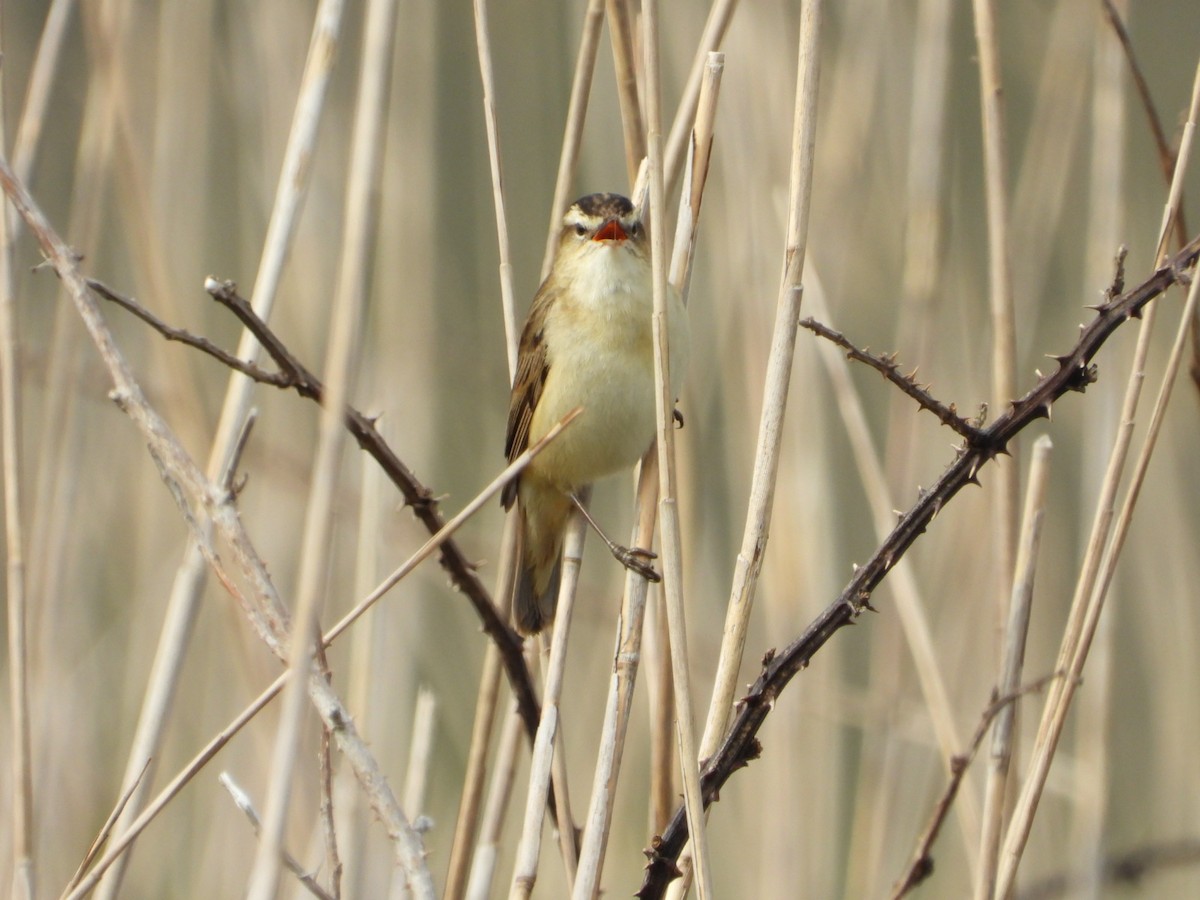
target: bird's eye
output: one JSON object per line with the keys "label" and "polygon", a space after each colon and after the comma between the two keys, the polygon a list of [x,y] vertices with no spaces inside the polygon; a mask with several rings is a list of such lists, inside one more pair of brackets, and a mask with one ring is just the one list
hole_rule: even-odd
{"label": "bird's eye", "polygon": [[630,226],[629,231],[629,235],[632,237],[638,237],[641,233],[641,227],[640,223],[635,222]]}
{"label": "bird's eye", "polygon": [[575,225],[575,233],[579,236],[584,236],[587,232],[587,227],[583,224],[580,223]]}

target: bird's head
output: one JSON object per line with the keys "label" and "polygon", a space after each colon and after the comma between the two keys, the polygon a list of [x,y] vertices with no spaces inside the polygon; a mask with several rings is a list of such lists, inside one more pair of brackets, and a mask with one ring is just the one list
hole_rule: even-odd
{"label": "bird's head", "polygon": [[640,211],[627,197],[609,193],[597,193],[581,197],[570,206],[565,215],[552,277],[587,284],[600,294],[616,288],[649,283],[649,241]]}
{"label": "bird's head", "polygon": [[638,251],[645,245],[646,237],[640,214],[628,198],[613,193],[596,193],[584,196],[574,202],[564,216],[560,250],[569,246],[584,247],[596,245],[593,252],[602,248],[613,249],[620,247]]}

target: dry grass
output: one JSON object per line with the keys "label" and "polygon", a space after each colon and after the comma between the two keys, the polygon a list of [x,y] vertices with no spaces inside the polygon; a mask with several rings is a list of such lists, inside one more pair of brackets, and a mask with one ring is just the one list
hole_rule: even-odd
{"label": "dry grass", "polygon": [[[574,165],[558,171],[586,4],[486,4],[492,78],[485,109],[471,4],[400,4],[384,112],[378,221],[365,246],[361,335],[343,378],[332,337],[351,223],[353,154],[365,11],[346,7],[327,91],[291,203],[277,194],[317,5],[114,2],[71,9],[57,49],[52,26],[67,4],[8,4],[2,34],[6,154],[89,275],[136,297],[168,321],[236,348],[238,324],[202,290],[209,273],[274,297],[271,326],[314,372],[331,373],[452,516],[500,472],[509,375],[503,282],[511,276],[518,324],[537,284],[557,182],[569,196],[630,187],[624,125],[652,121],[621,91],[604,25]],[[134,805],[145,803],[283,671],[224,587],[210,577],[136,427],[106,396],[112,384],[70,301],[23,226],[2,268],[13,284],[12,335],[1,335],[8,483],[7,608],[0,881],[38,897],[59,895],[144,760],[129,759],[148,687],[172,666],[155,759]],[[900,876],[946,782],[947,758],[976,727],[1001,676],[997,598],[1011,594],[1015,487],[990,467],[943,511],[872,601],[878,612],[837,635],[779,698],[762,732],[763,757],[727,783],[706,822],[714,897],[884,897]],[[988,218],[978,56],[970,3],[825,3],[802,314],[827,316],[857,344],[890,351],[965,415],[995,399]],[[1086,897],[1117,856],[1151,860],[1142,889],[1153,897],[1200,896],[1194,845],[1200,837],[1197,694],[1200,402],[1184,374],[1166,416],[1043,793],[1017,876],[1018,893],[1058,877]],[[693,355],[674,444],[693,712],[704,721],[746,520],[777,300],[788,240],[799,11],[778,0],[733,7],[690,293]],[[1071,343],[1110,279],[1117,242],[1129,244],[1128,284],[1151,272],[1167,193],[1156,149],[1099,0],[994,5],[1006,144],[1008,259],[1017,393]],[[793,361],[768,533],[735,685],[753,682],[762,652],[793,640],[873,552],[889,505],[906,509],[951,461],[953,434],[864,367],[826,368],[815,337],[801,330]],[[487,645],[468,602],[426,561],[327,652],[334,685],[420,836],[437,891],[444,889]],[[327,630],[430,537],[348,442],[325,484],[328,512],[309,528],[328,564],[305,572],[305,518],[320,468],[321,414],[314,404],[269,387],[234,388],[260,410],[241,459],[240,518],[289,609],[303,593]],[[1054,438],[1022,682],[1052,672],[1098,504],[1140,326],[1123,327],[1098,356],[1099,380],[1024,435],[1009,472],[1025,480],[1036,435]],[[280,711],[269,704],[163,810],[136,842],[123,875],[123,896],[237,897],[246,894],[258,847],[250,826],[217,779],[223,770],[267,813]],[[584,820],[612,675],[624,576],[595,540],[584,555],[557,718],[575,822]],[[227,370],[107,305],[101,313],[151,405],[217,478],[237,437]],[[625,739],[600,885],[613,897],[637,890],[650,833],[652,699],[671,654],[649,634]],[[1170,139],[1176,140],[1192,88],[1200,10],[1192,0],[1166,0],[1134,8],[1129,32]],[[501,676],[498,703],[481,730],[487,770],[477,786],[498,897],[512,880],[530,751],[504,723],[511,699]],[[336,748],[333,799],[342,897],[388,897],[398,856]],[[301,706],[280,844],[330,890],[332,862],[321,820],[320,721]],[[975,890],[989,741],[965,778],[920,897],[965,897]],[[705,36],[705,10],[672,0],[659,13],[667,208],[675,209],[683,151],[671,122]],[[1136,457],[1180,317],[1182,290],[1162,302],[1146,345],[1146,397],[1130,431]],[[504,519],[494,502],[464,524],[455,540],[495,584]],[[1016,704],[1009,792],[1024,782],[1044,700],[1032,694]],[[631,533],[628,480],[598,484],[592,509],[611,534]],[[533,897],[565,896],[564,856],[546,826]],[[644,68],[638,17],[631,48],[616,44],[620,65]],[[650,591],[648,623],[663,617],[661,593]],[[496,761],[515,745],[515,780]],[[493,181],[488,129],[504,172]],[[1200,191],[1193,163],[1183,207]],[[193,606],[171,599],[198,584]]]}

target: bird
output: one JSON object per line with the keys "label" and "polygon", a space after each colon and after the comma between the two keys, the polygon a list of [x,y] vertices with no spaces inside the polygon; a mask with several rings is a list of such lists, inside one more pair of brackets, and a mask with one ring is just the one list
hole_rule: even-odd
{"label": "bird", "polygon": [[[595,480],[634,466],[649,447],[656,433],[652,275],[649,238],[640,210],[624,195],[596,192],[577,199],[564,214],[553,266],[535,295],[521,335],[507,423],[505,452],[510,463],[574,408],[582,407],[582,414],[504,488],[501,498],[505,510],[516,504],[519,520],[518,568],[513,591],[513,623],[521,635],[534,635],[553,623],[559,584],[564,530],[580,496]],[[672,398],[677,399],[688,355],[689,333],[686,310],[676,290],[668,288],[667,319]],[[645,562],[655,556],[648,550],[621,547],[604,537],[617,559],[657,581],[656,573]]]}

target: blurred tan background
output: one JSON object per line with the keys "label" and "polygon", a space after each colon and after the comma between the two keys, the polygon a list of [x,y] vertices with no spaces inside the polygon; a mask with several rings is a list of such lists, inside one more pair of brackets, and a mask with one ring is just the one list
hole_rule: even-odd
{"label": "blurred tan background", "polygon": [[[234,348],[237,324],[202,292],[206,274],[253,285],[311,29],[314,3],[134,2],[76,3],[58,64],[30,189],[93,276],[139,299],[169,321]],[[110,385],[71,308],[25,234],[16,247],[38,885],[47,897],[62,889],[116,800],[168,593],[188,535],[134,428],[105,396]],[[977,55],[969,4],[950,3],[944,131],[918,135],[912,123],[923,37],[917,10],[938,3],[826,3],[806,310],[821,293],[833,323],[858,344],[893,351],[945,400],[972,414],[992,396]],[[508,394],[492,199],[470,3],[399,3],[378,233],[353,404],[380,417],[391,445],[453,514],[500,469]],[[1085,874],[1112,855],[1184,840],[1200,850],[1197,585],[1200,581],[1197,388],[1181,378],[1079,698],[1029,845],[1022,884]],[[688,424],[678,435],[690,645],[698,715],[705,709],[745,510],[783,247],[799,3],[743,2],[732,21],[692,289],[693,363],[680,405]],[[730,781],[709,819],[719,897],[881,897],[898,876],[946,778],[887,582],[859,627],[840,633],[783,695],[763,732],[764,758]],[[1024,392],[1049,353],[1066,351],[1111,277],[1116,244],[1129,244],[1129,284],[1149,273],[1166,186],[1113,34],[1093,0],[998,3],[1006,95],[1019,384]],[[812,335],[800,334],[775,511],[742,681],[753,681],[762,651],[791,641],[877,545],[855,458]],[[416,690],[427,687],[437,698],[433,764],[424,803],[430,866],[440,886],[449,850],[484,643],[472,611],[431,563],[392,592],[373,615],[373,684],[355,718],[395,785],[404,777]],[[491,32],[519,316],[537,286],[583,3],[492,3]],[[1100,382],[1066,399],[1015,448],[1022,471],[1037,433],[1055,441],[1050,501],[1027,659],[1028,679],[1050,673],[1118,415],[1135,329],[1123,328],[1098,357]],[[261,804],[277,718],[269,708],[166,810],[135,847],[123,897],[236,897],[244,891],[255,847],[249,826],[215,779],[226,770]],[[995,681],[993,471],[946,509],[910,555],[961,735],[973,731]],[[340,239],[363,10],[349,6],[306,202],[272,324],[301,360],[321,371]],[[313,403],[260,387],[260,417],[243,461],[242,515],[285,598],[292,598],[318,418]],[[278,672],[222,589],[209,584],[156,779],[160,785]],[[564,732],[578,818],[590,787],[622,578],[594,541],[586,559],[566,685]],[[229,373],[109,307],[104,312],[149,395],[198,459],[206,459]],[[951,461],[953,436],[870,371],[851,371],[900,510]],[[359,534],[363,459],[346,449],[325,621],[353,605],[355,548],[373,541],[381,577],[426,538],[388,486],[378,487],[379,527]],[[1130,33],[1170,138],[1177,136],[1193,79],[1200,7],[1190,0],[1133,5]],[[605,893],[625,897],[639,886],[647,841],[645,678],[641,680],[605,873]],[[608,37],[603,37],[575,193],[628,189]],[[5,127],[11,144],[46,15],[45,3],[3,5]],[[693,0],[663,3],[664,103],[672,115],[708,9]],[[362,812],[364,843],[346,848],[346,897],[385,897],[391,860],[379,827]],[[316,718],[311,716],[286,844],[316,867]],[[937,869],[919,897],[967,897],[971,883],[963,834],[952,816],[935,850]],[[1110,886],[1058,896],[1198,896],[1200,869],[1193,863],[1152,871],[1140,889]],[[458,539],[492,584],[502,516],[497,502],[468,524]],[[598,485],[594,509],[614,535],[629,533],[631,500],[626,478]],[[1163,304],[1146,384],[1155,390],[1182,301],[1175,293]],[[548,841],[536,897],[561,896],[561,864]],[[330,654],[338,689],[352,654],[349,635]],[[503,893],[518,823],[510,819],[496,891]],[[8,816],[0,826],[0,872],[12,869]],[[1041,703],[1022,702],[1026,746]],[[917,177],[931,178],[931,205],[918,208]],[[964,788],[979,801],[983,771],[977,762]],[[13,787],[8,764],[1,782],[7,810]]]}

